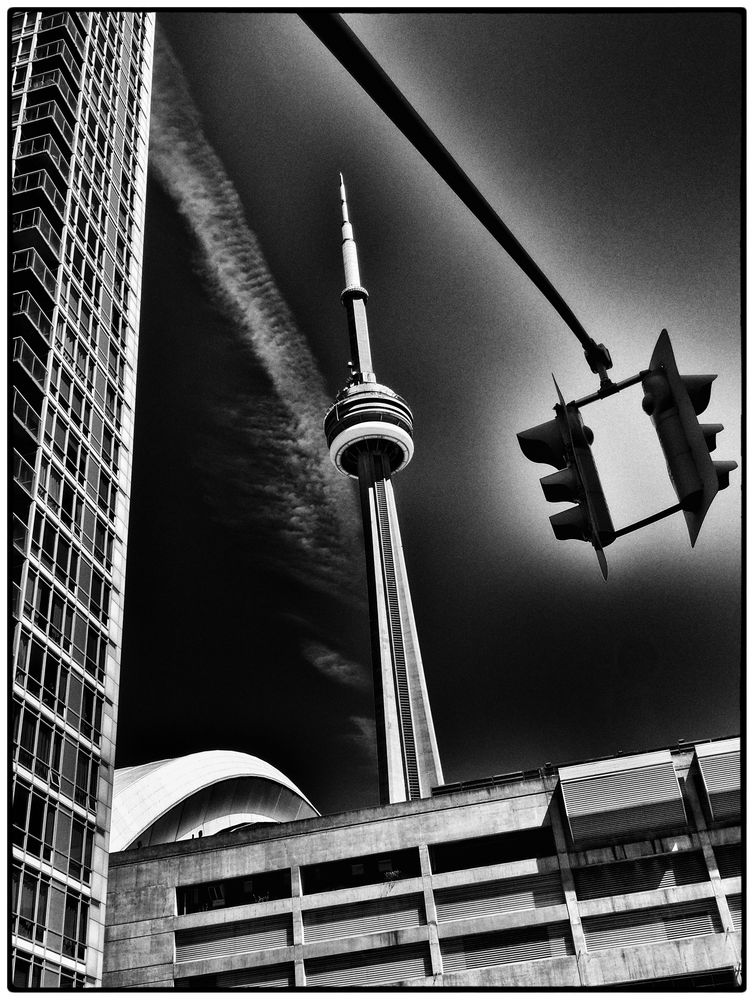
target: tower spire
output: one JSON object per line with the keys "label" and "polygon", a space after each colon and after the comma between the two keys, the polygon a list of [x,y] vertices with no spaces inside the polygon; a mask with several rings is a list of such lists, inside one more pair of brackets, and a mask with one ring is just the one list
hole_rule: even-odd
{"label": "tower spire", "polygon": [[362,290],[361,285],[356,245],[353,236],[353,230],[349,218],[345,187],[342,173],[340,173],[340,190],[342,217],[342,251],[347,291]]}
{"label": "tower spire", "polygon": [[344,181],[342,172],[340,176],[340,191],[342,218],[342,252],[346,286],[341,295],[341,299],[347,311],[349,335],[351,351],[352,383],[377,382],[373,369],[365,305],[369,294],[361,284],[356,243],[353,236],[353,230],[349,218]]}
{"label": "tower spire", "polygon": [[432,787],[443,782],[404,559],[391,477],[409,462],[413,454],[413,417],[407,402],[387,387],[378,383],[373,372],[365,306],[368,294],[361,284],[356,249],[341,173],[342,247],[346,284],[341,299],[347,313],[353,371],[349,383],[325,416],[324,427],[332,461],[342,474],[358,479],[364,532],[371,627],[380,794],[382,803],[404,801],[430,796]]}

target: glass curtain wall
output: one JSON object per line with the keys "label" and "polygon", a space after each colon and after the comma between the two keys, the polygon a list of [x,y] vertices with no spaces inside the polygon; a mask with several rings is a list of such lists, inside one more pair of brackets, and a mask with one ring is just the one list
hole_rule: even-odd
{"label": "glass curtain wall", "polygon": [[131,463],[154,17],[151,13],[69,10],[16,11],[12,17],[12,383],[11,387],[13,676],[12,681],[13,789],[12,812],[12,898],[13,984],[19,987],[95,986],[101,984],[109,820],[114,758]]}

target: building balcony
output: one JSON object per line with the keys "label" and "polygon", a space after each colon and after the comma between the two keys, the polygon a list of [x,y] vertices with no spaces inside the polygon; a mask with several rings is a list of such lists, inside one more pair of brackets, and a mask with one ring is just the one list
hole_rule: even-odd
{"label": "building balcony", "polygon": [[13,248],[18,250],[32,248],[36,249],[49,265],[56,266],[62,255],[62,242],[41,209],[37,208],[13,214]]}
{"label": "building balcony", "polygon": [[23,604],[22,593],[20,586],[13,582],[11,589],[11,614],[15,619],[20,620],[21,616],[21,609]]}
{"label": "building balcony", "polygon": [[44,303],[45,295],[49,297],[49,306],[53,307],[56,295],[57,285],[55,276],[34,248],[14,252],[12,260],[13,282],[16,289],[30,291],[35,295],[39,294]]}
{"label": "building balcony", "polygon": [[14,389],[12,408],[13,415],[22,428],[23,427],[36,443],[38,443],[41,424],[41,417],[26,400],[17,389]]}
{"label": "building balcony", "polygon": [[66,199],[56,187],[47,172],[43,170],[39,170],[32,173],[21,174],[14,177],[12,185],[13,203],[13,208],[24,209],[48,205],[59,216],[61,227],[65,217]]}
{"label": "building balcony", "polygon": [[13,455],[13,474],[14,482],[18,485],[31,497],[33,493],[34,483],[34,468],[31,463],[18,452],[14,450]]}
{"label": "building balcony", "polygon": [[85,45],[84,37],[79,29],[73,16],[70,12],[59,12],[43,18],[40,22],[38,29],[40,41],[48,42],[58,38],[66,39],[71,41],[80,55],[83,56]]}
{"label": "building balcony", "polygon": [[70,84],[74,87],[79,86],[82,69],[82,60],[80,54],[76,61],[64,39],[59,39],[46,44],[38,45],[34,54],[34,65],[36,70],[45,71],[60,68],[67,72]]}
{"label": "building balcony", "polygon": [[61,70],[57,69],[44,73],[36,74],[30,78],[27,88],[27,92],[29,103],[40,103],[46,100],[61,98],[61,108],[69,113],[69,124],[73,125],[76,121],[78,101],[77,96],[67,82]]}
{"label": "building balcony", "polygon": [[23,334],[27,326],[42,338],[48,347],[51,345],[52,327],[51,321],[42,310],[32,295],[28,291],[13,294],[13,307],[14,329]]}
{"label": "building balcony", "polygon": [[57,131],[56,138],[71,149],[73,145],[73,130],[54,101],[50,101],[45,103],[26,107],[21,123],[23,138],[31,137],[52,131],[52,125]]}
{"label": "building balcony", "polygon": [[30,172],[35,169],[47,169],[51,166],[58,172],[60,181],[63,186],[67,185],[70,172],[70,157],[63,154],[50,134],[23,139],[19,144],[16,156],[16,161],[19,167],[25,172]]}
{"label": "building balcony", "polygon": [[13,361],[22,367],[37,385],[39,389],[44,390],[45,379],[46,375],[46,366],[37,356],[22,337],[14,337],[13,344]]}
{"label": "building balcony", "polygon": [[14,513],[12,521],[12,535],[14,548],[22,555],[26,555],[26,548],[28,537],[28,529],[27,524]]}

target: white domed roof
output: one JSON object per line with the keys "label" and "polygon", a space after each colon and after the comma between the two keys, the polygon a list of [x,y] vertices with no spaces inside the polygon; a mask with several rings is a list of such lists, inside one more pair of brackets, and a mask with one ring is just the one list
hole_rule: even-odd
{"label": "white domed roof", "polygon": [[135,845],[146,846],[211,835],[246,824],[260,822],[283,822],[320,815],[299,789],[278,769],[258,758],[238,751],[214,750],[115,770],[109,851],[116,852]]}

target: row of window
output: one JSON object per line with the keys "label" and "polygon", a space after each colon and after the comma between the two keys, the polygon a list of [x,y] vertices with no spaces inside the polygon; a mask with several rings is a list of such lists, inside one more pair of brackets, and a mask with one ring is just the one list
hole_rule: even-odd
{"label": "row of window", "polygon": [[85,956],[89,901],[71,888],[29,867],[14,865],[12,875],[11,902],[13,918],[12,932],[22,938],[42,944],[51,950],[74,959],[83,960]]}
{"label": "row of window", "polygon": [[290,868],[195,885],[181,887],[177,887],[177,914],[185,914],[286,898],[291,896],[291,877]]}
{"label": "row of window", "polygon": [[[108,234],[109,245],[115,250],[115,226],[119,225],[123,237],[127,244],[130,240],[135,223],[134,218],[134,205],[125,198],[106,199],[103,182],[104,169],[96,160],[90,167],[89,163],[85,171],[83,163],[77,162],[74,172],[72,184],[72,193],[75,198],[79,198],[84,209],[90,209],[90,216],[93,222],[101,225],[104,231],[106,221],[109,227]],[[118,256],[122,267],[126,267],[126,263],[121,252]],[[129,143],[128,149],[129,159],[133,156]],[[116,172],[120,165],[116,164]]]}
{"label": "row of window", "polygon": [[93,822],[80,819],[72,810],[19,780],[14,784],[12,808],[12,841],[15,846],[40,859],[51,864],[57,871],[88,884],[91,877],[91,863],[95,826]]}
{"label": "row of window", "polygon": [[98,458],[117,471],[119,456],[119,442],[116,435],[105,422],[100,412],[92,407],[91,403],[86,397],[83,389],[59,362],[57,358],[53,358],[50,377],[50,390],[57,398],[57,405],[82,434],[96,445],[94,451]]}
{"label": "row of window", "polygon": [[60,988],[64,990],[81,989],[87,986],[94,986],[94,980],[81,973],[58,965],[46,959],[42,959],[38,956],[26,955],[19,951],[14,955],[12,974],[12,985],[14,989],[22,990],[37,989],[55,989]]}
{"label": "row of window", "polygon": [[[701,851],[680,851],[573,869],[576,892],[579,900],[665,889],[709,881],[709,873]],[[475,881],[434,891],[439,921],[446,921],[560,904],[565,900],[559,870],[548,873],[479,882]],[[419,876],[418,850],[406,849],[386,855],[373,855],[301,867],[302,887],[304,894]],[[290,897],[290,869],[286,869],[176,888],[177,914],[190,913]],[[304,923],[314,930],[311,940],[347,936],[360,926],[362,934],[370,929],[394,929],[409,923],[378,923],[380,916],[391,920],[411,914],[418,916],[414,903],[418,897],[402,894],[385,903],[386,898],[304,911]],[[741,875],[741,844],[734,844],[714,849],[720,868],[730,875]],[[430,859],[438,857],[438,848],[450,847],[466,850],[465,865],[479,861],[475,854],[482,838],[443,845],[430,845]],[[224,925],[187,933],[214,938],[226,936],[235,925]],[[265,924],[264,919],[243,925],[245,930]],[[456,851],[458,862],[464,857]]]}
{"label": "row of window", "polygon": [[[114,304],[110,309],[109,325],[98,323],[88,329],[89,338],[93,340],[95,332],[100,361],[122,388],[126,362],[123,354],[124,346],[121,342],[120,336],[123,330],[123,312]],[[64,262],[70,269],[74,277],[80,281],[85,289],[91,287],[94,282],[93,274],[102,273],[113,287],[125,290],[125,285],[120,275],[115,273],[113,259],[103,246],[101,253],[102,261],[94,257],[94,264],[89,263],[89,257],[85,255],[79,244],[70,235]],[[116,338],[110,339],[110,324],[114,324],[117,334]]]}
{"label": "row of window", "polygon": [[110,600],[112,587],[101,572],[83,555],[76,548],[54,522],[36,510],[31,537],[31,553],[66,589],[78,602],[104,625],[108,625]]}
{"label": "row of window", "polygon": [[39,700],[95,744],[100,740],[104,696],[71,666],[51,650],[46,648],[25,630],[20,629],[17,655],[15,680],[30,694]]}
{"label": "row of window", "polygon": [[[83,288],[73,276],[65,272],[62,277],[59,297],[61,312],[68,312],[68,318],[73,324],[76,331],[80,330],[88,335],[94,346],[100,339],[98,334],[101,327],[108,328],[111,321],[113,306],[113,299],[108,289],[102,289],[102,300],[82,294]],[[113,389],[109,407],[113,414],[117,426],[121,418],[122,402]],[[109,382],[105,386],[106,378],[104,369],[96,368],[94,372],[95,388],[98,380],[102,383],[101,396],[107,397]],[[97,318],[101,307],[102,313],[102,327]],[[101,281],[95,279],[101,288]]]}
{"label": "row of window", "polygon": [[23,615],[77,663],[98,680],[103,680],[107,649],[107,639],[94,624],[88,621],[69,599],[46,580],[33,567],[29,567],[24,598]]}
{"label": "row of window", "polygon": [[50,784],[51,788],[59,789],[61,795],[92,811],[96,808],[96,796],[99,773],[99,759],[87,748],[75,742],[69,735],[65,735],[48,720],[42,717],[39,710],[28,704],[23,704],[13,699],[13,730],[15,759],[20,765]]}
{"label": "row of window", "polygon": [[[84,299],[78,298],[81,326],[78,317],[69,315],[68,322],[59,317],[55,333],[55,344],[80,377],[97,405],[103,409],[108,418],[118,430],[122,422],[123,401],[115,384],[110,381],[103,368],[97,365],[97,320],[88,309]],[[93,325],[91,334],[88,327],[82,324],[91,322]],[[72,304],[69,300],[68,305],[69,311]]]}
{"label": "row of window", "polygon": [[[78,192],[74,186],[70,212],[70,223],[72,227],[66,257],[72,261],[72,268],[77,275],[82,273],[82,264],[78,257],[83,252],[73,242],[73,230],[90,260],[104,273],[107,286],[122,292],[127,286],[123,277],[130,265],[130,249],[129,245],[133,224],[129,218],[126,234],[123,235],[112,219],[107,206],[92,189],[88,196],[85,191]],[[125,344],[125,337],[121,337],[120,323],[116,317],[115,327],[119,342]],[[92,187],[83,173],[80,181],[83,187]],[[115,273],[116,261],[122,273]]]}
{"label": "row of window", "polygon": [[74,172],[72,184],[72,210],[77,209],[78,213],[76,221],[77,231],[82,241],[89,238],[86,225],[95,230],[98,235],[106,233],[108,245],[115,255],[121,267],[126,271],[129,262],[125,252],[130,243],[134,226],[134,221],[127,211],[122,212],[120,204],[113,206],[103,195],[101,187],[94,186],[81,166],[77,165]]}
{"label": "row of window", "polygon": [[43,455],[41,460],[38,490],[40,498],[83,547],[88,552],[107,569],[111,568],[115,535],[103,517],[99,515],[93,505],[87,502],[56,465]]}
{"label": "row of window", "polygon": [[[95,455],[91,453],[89,439],[81,437],[77,429],[70,425],[64,414],[48,403],[44,433],[44,442],[65,469],[85,490],[89,498],[96,503],[99,510],[111,520],[115,517],[118,492],[117,484],[110,474],[100,464]],[[114,451],[114,439],[111,438],[110,446]]]}
{"label": "row of window", "polygon": [[[145,36],[145,21],[143,16],[135,15],[131,25],[131,36],[129,41],[128,29],[125,25],[122,53],[123,63],[128,65],[128,100],[135,104],[139,99],[139,90],[142,84],[142,47]],[[104,14],[92,25],[90,52],[94,57],[92,79],[103,86],[106,91],[112,88],[114,83],[113,77],[108,71],[107,67],[113,65],[117,56],[118,45],[113,40],[114,50],[108,53],[105,36],[105,21],[114,15]],[[121,80],[118,86],[123,86],[125,81]]]}

